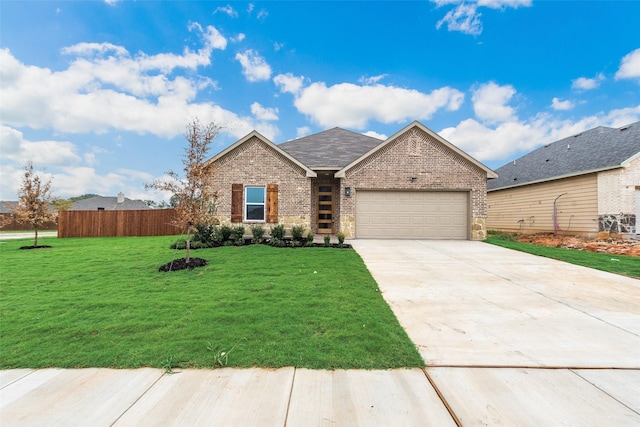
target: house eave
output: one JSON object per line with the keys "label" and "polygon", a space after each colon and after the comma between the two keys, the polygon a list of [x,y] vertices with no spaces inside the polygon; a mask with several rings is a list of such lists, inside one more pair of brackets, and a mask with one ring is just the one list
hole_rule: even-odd
{"label": "house eave", "polygon": [[487,189],[487,193],[492,192],[521,187],[548,182],[560,180],[569,178],[607,171],[617,169],[624,167],[621,163],[620,165],[616,165],[602,168],[578,172],[571,173],[563,175],[531,181],[516,184],[492,189]]}

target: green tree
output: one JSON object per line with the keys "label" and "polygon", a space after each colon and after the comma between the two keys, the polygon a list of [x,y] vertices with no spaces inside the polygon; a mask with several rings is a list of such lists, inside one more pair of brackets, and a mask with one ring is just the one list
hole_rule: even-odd
{"label": "green tree", "polygon": [[173,194],[172,198],[175,204],[176,215],[172,224],[187,234],[185,259],[189,263],[191,238],[196,225],[210,223],[214,220],[217,192],[208,185],[208,179],[210,167],[207,163],[209,146],[218,135],[222,127],[212,122],[203,126],[197,118],[187,124],[186,128],[185,137],[188,143],[183,160],[184,177],[172,170],[165,172],[169,179],[163,180],[157,180],[150,184],[144,185],[147,189],[151,188],[162,191],[167,191]]}
{"label": "green tree", "polygon": [[29,224],[35,233],[34,242],[34,247],[37,247],[38,237],[38,231],[44,224],[57,220],[57,214],[50,209],[51,199],[51,194],[50,190],[52,180],[50,179],[43,181],[39,175],[35,172],[33,163],[30,160],[25,168],[21,186],[18,191],[19,200],[17,205],[12,208],[12,212],[16,219],[20,223]]}

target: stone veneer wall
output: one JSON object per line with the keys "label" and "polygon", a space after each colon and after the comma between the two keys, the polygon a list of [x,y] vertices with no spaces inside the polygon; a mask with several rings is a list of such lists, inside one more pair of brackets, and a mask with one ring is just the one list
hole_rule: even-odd
{"label": "stone veneer wall", "polygon": [[[254,137],[239,146],[212,164],[211,177],[209,183],[218,193],[217,215],[222,224],[229,224],[231,215],[231,189],[233,183],[241,183],[246,186],[265,186],[269,184],[278,184],[278,223],[289,229],[294,225],[302,225],[308,230],[311,226],[311,178],[306,177],[305,170],[278,153],[258,138]],[[258,223],[269,230],[270,224],[262,222]],[[247,227],[257,222],[244,222]]]}
{"label": "stone veneer wall", "polygon": [[[355,207],[358,190],[411,190],[470,191],[471,222],[468,226],[471,240],[483,240],[486,236],[486,172],[432,138],[420,129],[413,128],[347,172],[346,177],[341,180],[340,199],[340,230],[348,237],[355,237]],[[351,197],[344,196],[344,187],[351,187]],[[412,183],[410,177],[418,178]]]}
{"label": "stone veneer wall", "polygon": [[598,178],[598,215],[599,233],[632,234],[637,233],[636,202],[636,189],[640,184],[640,156],[624,167],[599,173]]}

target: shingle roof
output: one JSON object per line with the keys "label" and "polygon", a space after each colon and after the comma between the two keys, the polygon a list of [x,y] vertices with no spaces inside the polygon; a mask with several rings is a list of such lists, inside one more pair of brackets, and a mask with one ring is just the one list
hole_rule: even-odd
{"label": "shingle roof", "polygon": [[619,167],[634,156],[640,154],[640,121],[618,128],[598,127],[560,140],[541,147],[524,156],[497,169],[498,178],[488,181],[488,191],[517,186],[554,179],[566,176],[571,176]]}
{"label": "shingle roof", "polygon": [[125,198],[123,203],[117,203],[117,197],[110,197],[96,196],[74,202],[72,208],[69,210],[98,210],[98,208],[104,208],[104,210],[131,210],[150,209],[142,200],[133,200]]}
{"label": "shingle roof", "polygon": [[347,165],[383,142],[382,140],[336,127],[322,132],[286,142],[278,145],[281,149],[312,169],[325,168],[340,169]]}

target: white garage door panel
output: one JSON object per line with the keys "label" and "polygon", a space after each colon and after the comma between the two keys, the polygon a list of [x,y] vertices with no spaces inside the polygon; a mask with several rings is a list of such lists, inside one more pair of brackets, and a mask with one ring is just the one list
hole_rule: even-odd
{"label": "white garage door panel", "polygon": [[398,192],[376,191],[357,191],[356,196],[356,238],[397,238],[448,239],[467,239],[468,215],[468,192]]}

